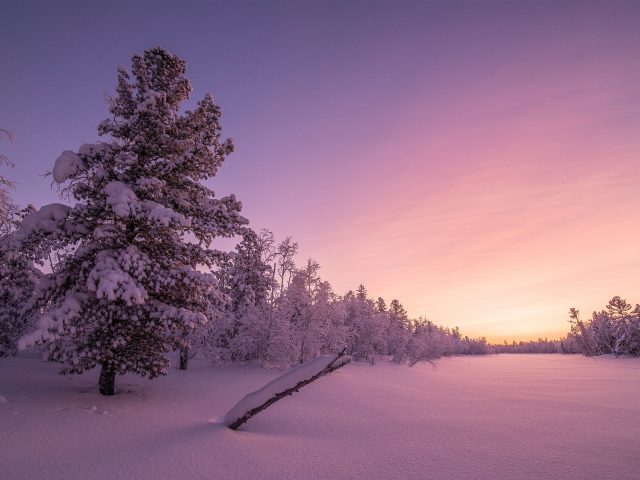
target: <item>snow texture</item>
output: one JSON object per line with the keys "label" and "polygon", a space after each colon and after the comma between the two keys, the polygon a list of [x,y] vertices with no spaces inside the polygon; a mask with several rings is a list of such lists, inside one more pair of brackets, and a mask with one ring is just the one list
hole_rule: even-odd
{"label": "snow texture", "polygon": [[26,236],[39,231],[51,233],[56,231],[63,223],[67,218],[70,208],[64,204],[52,203],[44,206],[39,210],[26,216],[22,222],[18,232]]}
{"label": "snow texture", "polygon": [[188,227],[191,223],[189,219],[171,209],[152,201],[145,201],[142,205],[147,217],[153,222],[156,222],[164,226],[169,226],[172,221],[184,227]]}
{"label": "snow texture", "polygon": [[111,181],[104,187],[104,191],[107,196],[107,204],[110,205],[113,211],[117,216],[126,217],[134,213],[138,200],[134,192],[125,184],[119,181]]}
{"label": "snow texture", "polygon": [[75,293],[69,293],[58,307],[51,309],[40,316],[35,330],[24,335],[18,342],[18,348],[22,349],[41,341],[49,341],[57,338],[58,333],[62,332],[64,325],[79,314],[83,297],[82,295]]}
{"label": "snow texture", "polygon": [[62,183],[83,168],[83,163],[80,156],[74,152],[69,150],[66,150],[56,159],[52,173],[55,182]]}
{"label": "snow texture", "polygon": [[331,364],[336,368],[348,363],[352,358],[348,356],[327,355],[323,355],[305,364],[297,366],[281,376],[273,380],[258,390],[244,396],[225,416],[224,422],[227,427],[252,410],[258,408],[270,399],[288,390],[294,389],[298,384],[319,374]]}
{"label": "snow texture", "polygon": [[26,216],[17,230],[3,240],[3,248],[9,250],[21,250],[27,242],[35,237],[44,236],[56,237],[86,231],[84,227],[68,219],[71,208],[63,204],[53,203],[44,206],[38,210]]}
{"label": "snow texture", "polygon": [[99,253],[94,267],[90,273],[87,282],[87,290],[95,292],[97,298],[103,298],[113,301],[118,299],[123,301],[130,306],[135,304],[140,305],[147,301],[148,295],[145,288],[137,283],[127,270],[131,270],[131,266],[142,263],[141,256],[136,247],[130,245],[115,258],[113,252],[105,251]]}
{"label": "snow texture", "polygon": [[33,358],[21,357],[0,359],[0,393],[8,402],[0,404],[0,477],[4,480],[42,479],[69,480],[225,479],[230,480],[346,479],[531,480],[547,479],[570,480],[604,479],[635,480],[639,478],[640,359],[565,355],[508,355],[443,358],[433,366],[421,362],[412,368],[380,362],[374,366],[354,362],[304,388],[293,397],[276,403],[234,432],[217,420],[243,395],[280,376],[276,371],[253,368],[213,368],[194,358],[189,371],[170,370],[168,376],[149,381],[131,374],[118,378],[119,395],[103,398],[96,392],[97,370],[73,378],[56,375],[60,366]]}

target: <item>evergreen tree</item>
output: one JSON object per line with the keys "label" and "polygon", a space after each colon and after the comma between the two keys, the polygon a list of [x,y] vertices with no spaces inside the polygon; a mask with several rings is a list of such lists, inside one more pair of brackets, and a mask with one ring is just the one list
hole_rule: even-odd
{"label": "evergreen tree", "polygon": [[386,314],[379,311],[376,305],[371,299],[367,298],[367,293],[364,286],[360,285],[356,295],[345,296],[342,301],[346,309],[346,321],[348,328],[348,352],[357,360],[365,360],[373,364],[375,360],[376,353],[386,353],[384,350],[384,331],[387,320]]}
{"label": "evergreen tree", "polygon": [[388,323],[386,335],[387,336],[388,354],[392,355],[393,359],[396,363],[403,363],[406,359],[406,347],[410,337],[410,322],[406,311],[402,305],[397,299],[393,299],[389,306],[387,314],[388,316]]}
{"label": "evergreen tree", "polygon": [[636,356],[640,355],[640,319],[638,315],[640,308],[638,305],[633,311],[632,306],[619,296],[614,296],[606,306],[607,314],[613,327],[615,339],[615,345],[614,349],[616,354],[632,355]]}
{"label": "evergreen tree", "polygon": [[63,373],[79,373],[100,365],[100,392],[108,396],[114,393],[115,375],[128,372],[155,377],[165,373],[168,363],[165,353],[174,349],[185,349],[188,332],[199,324],[206,322],[213,292],[218,288],[213,274],[201,272],[198,267],[215,268],[227,254],[211,249],[212,240],[220,236],[230,237],[242,232],[246,221],[240,214],[241,205],[233,195],[219,199],[201,182],[214,176],[233,147],[231,140],[221,138],[220,109],[207,94],[193,111],[179,112],[180,104],[188,98],[192,87],[185,76],[185,61],[162,49],[155,48],[133,57],[131,72],[119,68],[116,96],[110,100],[111,117],[99,125],[98,132],[108,138],[105,142],[82,146],[77,152],[66,151],[54,162],[53,177],[77,202],[74,207],[57,204],[49,205],[26,217],[21,226],[10,238],[10,247],[28,252],[34,259],[41,261],[53,250],[72,247],[55,271],[44,278],[34,306],[43,309],[36,331],[22,338],[22,346],[44,343],[48,345],[51,358],[66,363]]}
{"label": "evergreen tree", "polygon": [[382,297],[378,297],[378,299],[376,301],[376,310],[380,313],[385,313],[387,310],[386,302],[385,301]]}
{"label": "evergreen tree", "polygon": [[367,300],[368,296],[368,294],[366,288],[363,284],[360,284],[356,291],[356,296],[358,300],[363,301]]}
{"label": "evergreen tree", "polygon": [[244,309],[249,306],[263,305],[268,301],[268,297],[273,285],[273,281],[271,277],[271,268],[265,261],[264,245],[260,242],[260,238],[253,230],[247,229],[243,236],[243,240],[238,244],[232,261],[224,273],[228,278],[227,292],[231,298],[231,308],[236,313],[241,314]]}

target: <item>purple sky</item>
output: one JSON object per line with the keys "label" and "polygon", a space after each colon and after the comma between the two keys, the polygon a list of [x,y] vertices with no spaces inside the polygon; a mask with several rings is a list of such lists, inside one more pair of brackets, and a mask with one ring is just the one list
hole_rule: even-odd
{"label": "purple sky", "polygon": [[4,174],[20,182],[13,196],[20,203],[44,204],[58,199],[49,179],[37,176],[50,168],[60,152],[97,139],[96,124],[106,116],[105,95],[114,92],[117,65],[128,66],[132,55],[159,44],[187,60],[194,101],[211,91],[223,110],[223,130],[236,142],[236,150],[211,185],[221,194],[235,192],[245,205],[245,214],[256,228],[269,227],[280,237],[290,234],[301,243],[301,257],[314,256],[339,294],[364,282],[373,296],[398,297],[413,315],[426,315],[438,323],[458,325],[466,332],[495,339],[555,336],[567,330],[566,313],[571,305],[588,312],[617,294],[640,302],[640,193],[640,2],[145,2],[5,2],[2,7],[0,97],[0,127],[13,130],[16,144],[0,147],[18,166]]}

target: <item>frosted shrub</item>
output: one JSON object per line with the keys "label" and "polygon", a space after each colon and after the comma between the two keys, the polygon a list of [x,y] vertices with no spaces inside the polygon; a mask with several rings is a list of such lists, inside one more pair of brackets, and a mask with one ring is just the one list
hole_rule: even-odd
{"label": "frosted shrub", "polygon": [[580,319],[578,310],[574,308],[570,309],[571,330],[567,340],[571,353],[576,350],[588,356],[607,354],[640,356],[640,305],[633,307],[620,297],[616,296],[610,300],[605,309],[599,312],[593,312],[591,319],[584,321]]}

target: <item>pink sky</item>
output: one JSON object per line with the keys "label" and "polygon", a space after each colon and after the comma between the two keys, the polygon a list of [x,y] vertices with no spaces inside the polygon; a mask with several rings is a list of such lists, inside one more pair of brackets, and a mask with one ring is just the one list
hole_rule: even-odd
{"label": "pink sky", "polygon": [[[607,57],[580,59],[527,56],[481,78],[468,89],[434,102],[413,98],[411,104],[384,114],[390,123],[385,135],[342,152],[346,178],[337,185],[327,182],[328,192],[313,212],[317,227],[297,233],[305,252],[321,260],[325,274],[340,292],[364,281],[371,294],[399,298],[413,315],[425,315],[438,323],[461,325],[468,335],[486,335],[492,340],[558,337],[567,332],[567,310],[574,305],[587,314],[602,307],[615,294],[637,302],[639,293],[640,243],[640,157],[638,60],[630,61],[626,52]],[[301,225],[314,204],[303,201],[297,213]],[[432,113],[435,107],[441,113],[436,120]],[[355,169],[350,159],[360,159]]]}
{"label": "pink sky", "polygon": [[636,2],[350,2],[196,3],[119,3],[116,10],[110,2],[38,4],[37,9],[16,1],[8,6],[0,41],[11,46],[3,55],[1,127],[14,130],[16,145],[1,147],[18,164],[10,176],[20,182],[14,198],[39,205],[58,200],[47,179],[39,177],[62,151],[96,139],[95,126],[106,114],[103,95],[114,90],[116,64],[127,64],[132,54],[154,45],[165,46],[187,60],[196,99],[210,90],[223,108],[223,130],[235,140],[236,150],[212,184],[221,193],[237,193],[253,226],[271,228],[280,239],[291,234],[301,245],[299,261],[313,256],[339,295],[363,282],[373,297],[399,298],[412,316],[425,316],[439,324],[458,325],[466,335],[485,335],[491,340],[557,337],[568,331],[567,312],[573,305],[588,315],[616,294],[640,302],[640,27],[640,5]]}

